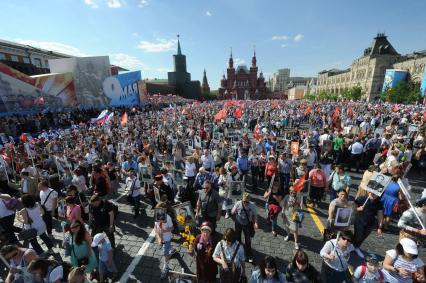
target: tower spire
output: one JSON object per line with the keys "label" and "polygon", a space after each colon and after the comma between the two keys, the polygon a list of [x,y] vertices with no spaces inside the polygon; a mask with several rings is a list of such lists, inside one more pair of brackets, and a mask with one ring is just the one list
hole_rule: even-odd
{"label": "tower spire", "polygon": [[178,42],[177,55],[182,55],[181,50],[180,41],[179,40],[180,36],[181,35],[177,34]]}
{"label": "tower spire", "polygon": [[230,57],[228,62],[229,68],[233,68],[233,63],[232,50],[232,46],[230,49]]}
{"label": "tower spire", "polygon": [[254,47],[254,53],[252,59],[252,67],[255,68],[256,68],[257,58],[256,60],[256,56],[255,45]]}

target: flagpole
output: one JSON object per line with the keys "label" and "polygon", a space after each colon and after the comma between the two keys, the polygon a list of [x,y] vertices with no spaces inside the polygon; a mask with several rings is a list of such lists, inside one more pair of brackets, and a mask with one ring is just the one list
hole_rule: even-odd
{"label": "flagpole", "polygon": [[420,224],[423,230],[426,230],[426,229],[415,208],[411,202],[410,199],[410,195],[409,197],[408,192],[403,183],[401,179],[399,179],[398,181],[398,185],[402,188],[401,189],[405,196],[407,200],[407,201],[412,209],[414,214],[416,217],[416,218]]}

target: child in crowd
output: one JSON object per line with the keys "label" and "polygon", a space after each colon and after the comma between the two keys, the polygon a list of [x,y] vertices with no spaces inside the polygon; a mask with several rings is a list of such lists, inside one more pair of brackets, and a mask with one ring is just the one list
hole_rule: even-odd
{"label": "child in crowd", "polygon": [[92,247],[97,247],[99,252],[99,266],[98,268],[100,283],[107,282],[107,279],[110,275],[113,279],[113,283],[117,273],[117,269],[115,263],[113,259],[113,250],[110,242],[104,233],[99,233],[94,236],[94,238],[92,243]]}

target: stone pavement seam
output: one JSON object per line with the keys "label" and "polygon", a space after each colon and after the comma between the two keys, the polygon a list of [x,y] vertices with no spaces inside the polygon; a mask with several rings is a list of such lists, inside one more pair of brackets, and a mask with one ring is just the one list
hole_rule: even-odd
{"label": "stone pavement seam", "polygon": [[152,243],[155,238],[155,230],[153,229],[149,235],[147,239],[143,244],[128,267],[125,272],[121,277],[119,282],[127,282],[128,279],[131,274],[134,270],[151,243]]}

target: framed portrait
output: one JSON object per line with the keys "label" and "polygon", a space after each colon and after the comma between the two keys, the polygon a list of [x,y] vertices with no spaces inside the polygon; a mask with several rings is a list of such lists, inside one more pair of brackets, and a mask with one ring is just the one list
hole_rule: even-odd
{"label": "framed portrait", "polygon": [[336,207],[335,215],[334,226],[339,227],[346,227],[350,226],[353,209],[349,207],[348,208]]}
{"label": "framed portrait", "polygon": [[124,152],[124,147],[125,149],[124,144],[125,143],[118,143],[117,146],[117,151],[120,152]]}
{"label": "framed portrait", "polygon": [[186,141],[187,148],[192,151],[193,149],[194,151],[194,143],[192,139],[190,139]]}
{"label": "framed portrait", "polygon": [[184,273],[182,272],[169,271],[168,275],[169,277],[169,282],[174,283],[196,283],[198,282],[197,277],[196,275]]}
{"label": "framed portrait", "polygon": [[377,172],[373,172],[373,174],[371,178],[368,182],[366,187],[366,191],[370,192],[378,196],[382,195],[385,189],[391,181],[391,177]]}
{"label": "framed portrait", "polygon": [[153,190],[154,194],[154,195],[156,202],[161,202],[161,197],[159,191],[159,190],[156,186],[152,185]]}
{"label": "framed portrait", "polygon": [[234,144],[238,144],[240,140],[240,136],[239,135],[235,135],[232,137],[232,141]]}
{"label": "framed portrait", "polygon": [[323,147],[324,151],[332,152],[332,141],[330,140],[325,140],[323,143]]}
{"label": "framed portrait", "polygon": [[299,154],[299,142],[291,142],[290,147],[290,153],[294,156],[298,156]]}
{"label": "framed portrait", "polygon": [[181,203],[173,206],[173,208],[175,211],[176,216],[182,216],[185,218],[185,222],[188,223],[195,223],[195,217],[190,203],[189,201],[187,202]]}
{"label": "framed portrait", "polygon": [[200,148],[202,147],[201,138],[200,136],[194,136],[194,147],[196,148]]}
{"label": "framed portrait", "polygon": [[152,171],[148,166],[142,166],[140,167],[141,181],[144,182],[151,182],[153,180]]}
{"label": "framed portrait", "polygon": [[179,170],[175,168],[174,170],[173,168],[173,174],[175,183],[178,185],[182,185],[184,184],[183,180],[184,172],[183,170]]}
{"label": "framed portrait", "polygon": [[155,208],[154,211],[154,218],[156,222],[161,222],[165,223],[167,219],[165,218],[167,217],[166,210],[165,208]]}

